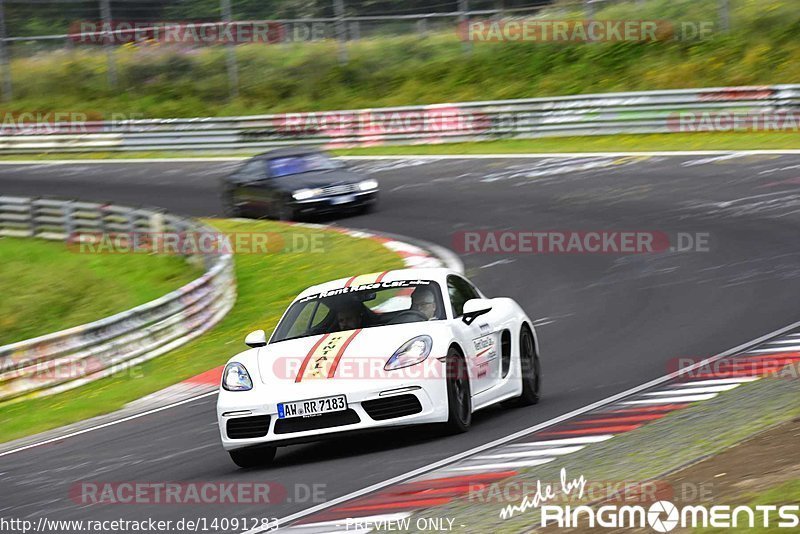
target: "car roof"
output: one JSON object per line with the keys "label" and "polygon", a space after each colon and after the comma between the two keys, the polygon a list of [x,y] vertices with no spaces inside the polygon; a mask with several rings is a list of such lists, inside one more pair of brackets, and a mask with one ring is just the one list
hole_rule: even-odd
{"label": "car roof", "polygon": [[401,280],[428,280],[437,282],[441,285],[445,284],[448,275],[453,275],[464,276],[459,273],[446,268],[411,268],[407,269],[401,269],[382,272],[359,274],[349,277],[339,279],[309,287],[298,295],[297,299],[323,292],[342,288],[355,283],[356,285],[360,284],[373,283],[378,281],[385,282],[389,282]]}
{"label": "car roof", "polygon": [[288,147],[271,150],[257,155],[254,157],[260,159],[269,159],[281,157],[286,157],[297,156],[320,153],[323,151],[317,147],[311,146],[306,147]]}

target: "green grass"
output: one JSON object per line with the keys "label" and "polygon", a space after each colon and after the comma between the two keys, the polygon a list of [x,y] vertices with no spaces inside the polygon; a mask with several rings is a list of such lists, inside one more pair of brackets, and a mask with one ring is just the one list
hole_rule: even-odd
{"label": "green grass", "polygon": [[236,255],[237,299],[235,306],[221,322],[205,335],[168,354],[114,376],[62,394],[0,405],[0,443],[116,410],[133,400],[223,364],[227,359],[246,348],[243,341],[246,334],[260,327],[270,332],[287,305],[303,289],[314,284],[351,275],[402,267],[399,257],[375,241],[355,238],[328,231],[295,227],[268,221],[221,221],[208,221],[225,232],[275,232],[281,234],[285,243],[297,242],[299,247],[306,239],[316,239],[313,251],[272,253],[268,255],[240,254]]}
{"label": "green grass", "polygon": [[[795,0],[738,0],[731,2],[731,32],[715,31],[710,38],[699,40],[663,40],[652,42],[547,43],[535,42],[475,43],[468,53],[453,30],[424,36],[417,35],[373,37],[348,44],[349,64],[340,65],[335,41],[268,46],[257,44],[235,47],[240,76],[239,97],[229,100],[224,47],[185,49],[159,46],[148,48],[120,47],[115,52],[120,88],[108,87],[105,50],[96,46],[80,46],[43,52],[31,50],[24,44],[15,45],[11,69],[16,98],[3,106],[3,111],[53,111],[85,113],[91,119],[118,117],[185,117],[201,115],[223,116],[271,112],[326,110],[619,91],[757,84],[792,83],[800,82],[800,11]],[[718,21],[718,1],[650,0],[643,4],[628,2],[598,10],[594,18],[621,20],[663,19],[679,25],[683,21]],[[583,13],[554,10],[548,16],[561,20],[585,17]]]}
{"label": "green grass", "polygon": [[[338,149],[330,151],[339,156],[406,155],[524,154],[532,153],[621,152],[728,150],[800,150],[800,136],[796,133],[771,133],[749,132],[745,133],[690,133],[593,136],[527,139],[509,139],[492,141],[394,146],[379,146],[363,148]],[[0,161],[137,159],[141,158],[248,157],[258,151],[222,152],[144,152],[130,153],[102,152],[63,154],[41,154],[0,156]]]}
{"label": "green grass", "polygon": [[202,269],[191,266],[182,258],[174,256],[80,254],[68,249],[64,243],[22,238],[0,238],[0,304],[0,345],[31,338],[100,319],[158,298],[202,275]]}
{"label": "green grass", "polygon": [[372,147],[355,149],[335,150],[338,155],[431,155],[543,153],[574,152],[621,152],[656,151],[713,150],[800,149],[800,135],[792,133],[677,133],[673,134],[589,136],[575,137],[527,139],[513,139],[481,142]]}

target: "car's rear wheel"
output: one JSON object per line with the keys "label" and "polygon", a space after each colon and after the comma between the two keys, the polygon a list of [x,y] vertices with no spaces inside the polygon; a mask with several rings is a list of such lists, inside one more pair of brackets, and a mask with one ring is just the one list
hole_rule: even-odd
{"label": "car's rear wheel", "polygon": [[540,362],[537,354],[532,332],[527,326],[523,326],[520,336],[519,344],[520,348],[520,359],[522,379],[522,392],[520,396],[514,400],[516,405],[525,406],[532,405],[538,403],[540,399],[541,375]]}
{"label": "car's rear wheel", "polygon": [[446,356],[446,377],[448,404],[448,419],[446,426],[450,433],[462,433],[467,431],[471,425],[472,417],[472,410],[470,382],[464,357],[452,346]]}
{"label": "car's rear wheel", "polygon": [[277,451],[277,447],[251,447],[229,451],[230,456],[233,462],[238,466],[242,468],[247,468],[260,467],[268,465],[274,460]]}

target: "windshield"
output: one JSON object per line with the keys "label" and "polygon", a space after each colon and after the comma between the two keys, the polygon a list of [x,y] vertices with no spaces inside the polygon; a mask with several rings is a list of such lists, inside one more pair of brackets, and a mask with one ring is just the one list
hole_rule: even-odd
{"label": "windshield", "polygon": [[353,288],[343,288],[309,296],[297,301],[291,306],[278,326],[272,339],[271,343],[302,337],[370,327],[445,319],[445,315],[440,288],[436,282],[420,280],[401,281],[367,284]]}
{"label": "windshield", "polygon": [[300,155],[274,158],[269,160],[270,175],[273,177],[280,177],[308,172],[317,171],[333,170],[341,167],[341,164],[321,153],[312,153]]}

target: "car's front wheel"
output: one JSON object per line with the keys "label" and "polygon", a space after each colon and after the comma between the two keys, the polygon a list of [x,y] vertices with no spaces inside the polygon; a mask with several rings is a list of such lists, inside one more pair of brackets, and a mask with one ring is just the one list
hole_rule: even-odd
{"label": "car's front wheel", "polygon": [[240,218],[243,214],[240,207],[236,204],[233,193],[229,191],[223,192],[222,199],[223,207],[225,216],[229,218]]}
{"label": "car's front wheel", "polygon": [[472,417],[472,410],[470,382],[464,357],[452,346],[446,356],[446,377],[448,404],[448,414],[447,429],[452,433],[462,433],[467,431],[471,425]]}
{"label": "car's front wheel", "polygon": [[245,448],[229,451],[230,456],[233,462],[239,467],[244,468],[262,467],[268,465],[274,460],[277,451],[277,447],[249,447]]}

